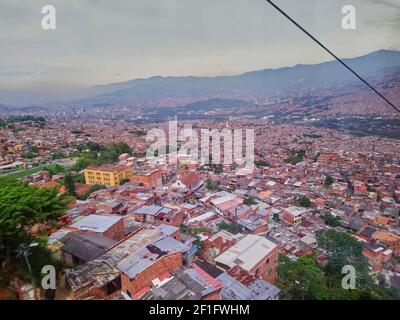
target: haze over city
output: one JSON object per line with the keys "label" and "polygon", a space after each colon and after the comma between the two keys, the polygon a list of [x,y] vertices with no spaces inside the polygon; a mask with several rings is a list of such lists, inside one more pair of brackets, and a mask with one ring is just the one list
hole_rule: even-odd
{"label": "haze over city", "polygon": [[[0,0],[0,300],[96,300],[125,301],[135,316],[145,319],[157,316],[177,318],[195,316],[252,316],[257,309],[265,316],[276,306],[280,315],[290,309],[299,314],[301,304],[292,309],[266,300],[400,300],[400,67],[400,4],[394,0],[319,0],[275,0],[276,5],[264,0],[132,0],[108,1],[104,0],[34,1]],[[341,58],[336,58],[290,21],[289,14]],[[331,308],[325,312],[343,314],[343,308]],[[13,315],[25,308],[13,303]],[[115,319],[120,316],[108,303]]]}
{"label": "haze over city", "polygon": [[[65,95],[83,86],[91,86],[154,76],[212,76],[237,74],[254,70],[283,67],[299,64],[312,64],[332,60],[329,56],[286,20],[263,0],[245,1],[234,0],[208,1],[180,0],[164,2],[149,0],[92,1],[88,0],[52,1],[57,11],[57,30],[43,31],[40,26],[42,15],[40,10],[46,1],[18,1],[0,0],[0,40],[2,52],[0,59],[0,91],[32,91],[53,97],[57,94]],[[325,43],[341,57],[350,58],[381,49],[398,49],[399,14],[400,8],[396,1],[358,0],[352,2],[357,11],[357,30],[348,31],[341,29],[342,9],[346,1],[322,1],[308,0],[294,1],[283,0],[278,3],[308,30]]]}

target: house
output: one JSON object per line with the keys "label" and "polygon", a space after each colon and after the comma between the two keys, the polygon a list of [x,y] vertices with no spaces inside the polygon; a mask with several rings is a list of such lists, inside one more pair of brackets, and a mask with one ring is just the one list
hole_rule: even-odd
{"label": "house", "polygon": [[318,158],[318,163],[320,164],[337,166],[339,164],[340,158],[339,154],[335,153],[322,153]]}
{"label": "house", "polygon": [[194,191],[198,189],[204,184],[204,180],[202,176],[202,175],[196,173],[188,172],[184,171],[183,173],[182,170],[179,174],[179,178],[181,182],[185,185],[188,190],[190,190]]}
{"label": "house", "polygon": [[152,245],[148,245],[136,253],[129,256],[118,264],[117,267],[121,274],[121,288],[129,297],[134,298],[138,296],[143,290],[151,286],[152,280],[156,279],[159,276],[167,272],[171,272],[181,267],[182,267],[182,256],[181,252],[175,252],[167,253]]}
{"label": "house", "polygon": [[127,213],[138,221],[144,222],[157,223],[161,223],[170,225],[178,227],[182,224],[183,220],[181,212],[175,209],[154,205],[145,205],[141,207],[136,209],[135,208],[129,209]]}
{"label": "house", "polygon": [[215,258],[216,265],[226,270],[228,270],[236,266],[240,266],[244,270],[271,283],[275,283],[277,271],[278,251],[278,245],[263,237],[249,234],[240,240],[233,246]]}
{"label": "house", "polygon": [[282,220],[289,224],[294,225],[300,224],[303,216],[307,211],[306,209],[299,207],[292,206],[282,210],[281,214]]}
{"label": "house", "polygon": [[[273,300],[278,299],[280,290],[271,284],[263,280],[253,276],[249,277],[243,277],[243,273],[247,273],[243,269],[239,279],[235,278],[236,273],[234,272],[232,276],[226,272],[203,260],[199,259],[192,264],[198,270],[200,269],[214,279],[222,284],[221,295],[221,300]],[[246,279],[246,280],[241,282],[240,281]]]}
{"label": "house", "polygon": [[237,238],[232,234],[225,230],[221,230],[205,241],[203,248],[201,252],[201,257],[209,262],[213,262],[214,258],[231,247],[237,242]]}
{"label": "house", "polygon": [[[277,300],[280,293],[280,289],[279,289],[270,283],[262,279],[256,277],[245,270],[239,266],[235,266],[227,271],[227,275],[238,281],[241,284],[250,292],[252,300]],[[228,277],[224,276],[225,280]],[[220,277],[217,279],[221,279],[221,275]]]}
{"label": "house", "polygon": [[162,224],[158,224],[154,226],[159,230],[166,236],[168,236],[174,238],[174,239],[179,241],[181,237],[180,230],[178,227],[170,226],[172,225]]}
{"label": "house", "polygon": [[359,231],[363,229],[368,226],[368,222],[365,220],[361,218],[355,217],[350,217],[342,216],[340,222],[339,222],[342,227],[346,229],[355,231]]}
{"label": "house", "polygon": [[183,264],[188,265],[191,263],[194,258],[194,254],[197,252],[197,248],[193,248],[193,243],[187,244],[185,244],[169,236],[166,236],[166,237],[157,241],[153,243],[153,246],[164,252],[170,253],[173,252],[180,252],[182,256],[182,260]]}
{"label": "house", "polygon": [[98,233],[88,233],[81,231],[77,231],[75,232],[69,232],[59,240],[65,245],[61,249],[61,256],[64,263],[68,266],[72,266],[74,265],[91,261],[97,258],[102,255],[118,242],[107,237],[102,234]]}
{"label": "house", "polygon": [[380,230],[375,232],[372,236],[372,238],[378,241],[383,244],[384,244],[397,253],[400,252],[400,236],[397,235],[393,233],[386,231],[380,231]]}
{"label": "house", "polygon": [[116,266],[123,260],[135,254],[147,246],[165,237],[165,236],[158,228],[150,227],[140,227],[126,239],[120,242],[104,254],[97,258],[87,263],[83,264],[71,269],[65,269],[67,284],[75,298],[79,299],[87,297],[93,297],[99,299],[105,298],[121,289],[121,273]]}
{"label": "house", "polygon": [[364,256],[368,259],[368,262],[372,270],[372,271],[377,272],[381,271],[384,264],[390,260],[392,255],[392,250],[388,249],[386,250],[382,245],[371,243],[366,243],[364,244],[363,245],[363,250],[362,252]]}
{"label": "house", "polygon": [[83,231],[90,232],[100,233],[109,238],[118,241],[125,237],[125,230],[124,221],[123,217],[119,216],[108,216],[102,215],[92,214],[82,218],[78,221],[71,225],[71,229],[72,228]]}
{"label": "house", "polygon": [[146,187],[150,187],[154,188],[158,187],[162,185],[162,174],[161,170],[157,169],[153,170],[149,170],[137,171],[133,172],[132,176],[131,177],[131,181],[133,181],[142,185]]}
{"label": "house", "polygon": [[140,298],[143,300],[214,300],[220,300],[220,292],[222,288],[222,284],[194,264],[193,267],[188,269],[179,269],[172,273],[170,278],[166,279],[159,286],[155,285],[146,293]]}

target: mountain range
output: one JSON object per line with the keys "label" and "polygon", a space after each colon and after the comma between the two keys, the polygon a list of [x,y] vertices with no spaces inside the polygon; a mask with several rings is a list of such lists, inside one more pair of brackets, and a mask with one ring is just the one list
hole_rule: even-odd
{"label": "mountain range", "polygon": [[[267,69],[249,72],[234,76],[200,77],[191,76],[183,77],[164,77],[158,76],[145,79],[137,79],[124,82],[92,87],[84,91],[84,99],[70,99],[72,104],[99,104],[129,103],[138,100],[154,100],[166,98],[183,98],[188,97],[200,100],[204,98],[224,96],[229,97],[252,97],[256,95],[266,96],[282,94],[286,91],[309,90],[324,89],[359,80],[338,62],[336,60],[312,65],[299,64],[295,66],[276,69]],[[363,56],[342,60],[345,62],[362,76],[367,78],[372,75],[387,75],[400,71],[400,51],[386,50],[379,50]],[[18,93],[0,92],[0,102],[6,104],[18,103]]]}

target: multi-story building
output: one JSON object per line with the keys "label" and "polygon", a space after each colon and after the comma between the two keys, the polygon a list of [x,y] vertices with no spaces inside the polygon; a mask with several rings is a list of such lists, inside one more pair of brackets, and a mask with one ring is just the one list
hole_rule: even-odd
{"label": "multi-story building", "polygon": [[120,184],[122,180],[130,179],[132,175],[130,168],[125,166],[107,165],[103,165],[99,166],[91,166],[84,170],[85,182],[90,185],[96,185],[115,186]]}
{"label": "multi-story building", "polygon": [[155,170],[141,171],[135,171],[132,176],[131,180],[140,184],[147,187],[152,187],[154,188],[162,185],[162,173],[160,170],[156,169]]}
{"label": "multi-story building", "polygon": [[302,217],[307,211],[306,209],[298,207],[291,206],[282,210],[282,219],[287,223],[292,225],[296,225],[302,222]]}

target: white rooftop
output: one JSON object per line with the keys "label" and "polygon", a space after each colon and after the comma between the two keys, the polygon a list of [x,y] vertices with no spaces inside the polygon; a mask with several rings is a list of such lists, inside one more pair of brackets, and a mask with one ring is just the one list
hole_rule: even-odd
{"label": "white rooftop", "polygon": [[285,211],[286,211],[293,215],[294,216],[299,216],[307,212],[307,209],[306,209],[299,207],[292,206],[285,209]]}
{"label": "white rooftop", "polygon": [[231,194],[229,195],[224,196],[211,200],[211,203],[216,206],[217,206],[225,202],[227,202],[236,198],[236,196]]}
{"label": "white rooftop", "polygon": [[258,264],[278,246],[266,238],[260,236],[249,234],[242,239],[233,246],[219,256],[215,258],[215,261],[226,266],[231,267],[238,265],[246,271],[251,271]]}
{"label": "white rooftop", "polygon": [[205,213],[195,217],[188,220],[188,224],[189,224],[206,220],[216,215],[214,212],[210,211],[209,211]]}
{"label": "white rooftop", "polygon": [[120,220],[124,218],[120,216],[108,216],[92,214],[81,219],[77,222],[70,226],[81,230],[87,230],[97,232],[104,232]]}

